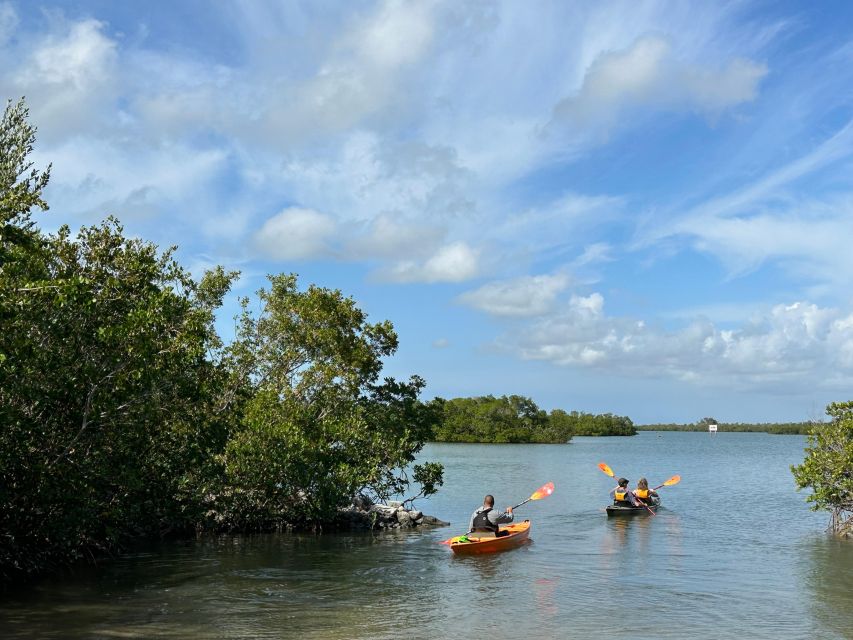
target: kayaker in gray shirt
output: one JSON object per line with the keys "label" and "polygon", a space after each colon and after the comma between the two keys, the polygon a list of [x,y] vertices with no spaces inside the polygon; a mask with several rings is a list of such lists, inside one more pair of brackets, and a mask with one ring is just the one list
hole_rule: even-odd
{"label": "kayaker in gray shirt", "polygon": [[614,501],[614,504],[623,504],[627,503],[633,506],[638,506],[633,493],[628,487],[629,483],[629,480],[625,478],[618,478],[618,486],[611,490],[610,494]]}
{"label": "kayaker in gray shirt", "polygon": [[499,525],[509,523],[513,521],[512,507],[508,507],[505,512],[501,513],[494,510],[494,499],[492,495],[486,495],[484,499],[483,505],[472,514],[469,525],[469,532],[486,532],[493,533],[499,538]]}

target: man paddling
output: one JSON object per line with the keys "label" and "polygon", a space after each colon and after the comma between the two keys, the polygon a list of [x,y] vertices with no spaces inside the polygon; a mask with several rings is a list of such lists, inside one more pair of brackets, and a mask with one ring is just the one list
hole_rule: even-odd
{"label": "man paddling", "polygon": [[500,531],[499,525],[509,523],[513,521],[512,507],[508,507],[505,512],[499,513],[494,510],[494,499],[492,495],[486,495],[482,506],[480,507],[472,514],[469,525],[469,533],[491,533],[498,537],[507,533]]}
{"label": "man paddling", "polygon": [[629,480],[623,477],[618,479],[618,486],[611,490],[610,494],[614,500],[614,504],[619,505],[629,504],[632,506],[638,506],[636,500],[632,491],[628,489]]}

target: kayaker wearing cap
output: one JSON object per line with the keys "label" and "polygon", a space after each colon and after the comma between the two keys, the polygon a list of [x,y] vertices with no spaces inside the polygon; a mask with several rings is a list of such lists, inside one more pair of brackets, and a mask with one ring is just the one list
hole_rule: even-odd
{"label": "kayaker wearing cap", "polygon": [[611,490],[610,494],[613,498],[615,504],[629,504],[632,506],[638,506],[633,493],[628,488],[629,480],[623,477],[618,479],[618,486]]}
{"label": "kayaker wearing cap", "polygon": [[499,525],[509,523],[513,521],[512,507],[508,507],[505,512],[499,513],[494,510],[494,499],[492,495],[486,495],[484,499],[483,505],[474,512],[471,517],[469,527],[469,532],[493,533],[497,538],[508,533],[499,531]]}

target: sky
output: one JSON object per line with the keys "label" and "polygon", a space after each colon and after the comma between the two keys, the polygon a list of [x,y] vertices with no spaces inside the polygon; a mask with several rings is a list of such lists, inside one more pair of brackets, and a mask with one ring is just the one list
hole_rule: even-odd
{"label": "sky", "polygon": [[386,375],[426,378],[425,398],[515,394],[531,397],[543,408],[627,415],[637,423],[694,422],[708,416],[723,422],[820,420],[827,403],[853,397],[853,4],[847,2],[555,2],[368,1],[312,2],[180,0],[137,2],[0,0],[0,94],[11,100],[25,95],[38,138],[33,158],[39,167],[52,163],[48,212],[34,216],[44,230],[91,225],[114,214],[128,233],[177,250],[179,259],[197,276],[216,264],[242,272],[217,321],[224,338],[232,332],[237,298],[258,291],[269,273],[299,273],[299,282],[338,289],[358,302],[372,321],[392,320],[401,346],[385,366]]}

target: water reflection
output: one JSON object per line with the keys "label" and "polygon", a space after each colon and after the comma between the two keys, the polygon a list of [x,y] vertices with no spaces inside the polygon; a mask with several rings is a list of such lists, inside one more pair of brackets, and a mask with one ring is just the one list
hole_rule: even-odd
{"label": "water reflection", "polygon": [[[809,609],[814,617],[816,629],[831,630],[839,638],[850,638],[853,631],[849,625],[850,621],[843,613],[853,611],[853,541],[840,539],[828,535],[818,536],[802,544],[801,553],[800,574],[810,596]],[[822,637],[830,637],[828,633],[824,633]]]}
{"label": "water reflection", "polygon": [[534,592],[537,612],[546,619],[550,619],[557,615],[558,609],[555,600],[555,593],[558,583],[558,579],[541,578],[534,580]]}

